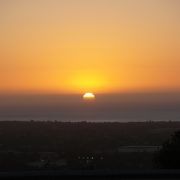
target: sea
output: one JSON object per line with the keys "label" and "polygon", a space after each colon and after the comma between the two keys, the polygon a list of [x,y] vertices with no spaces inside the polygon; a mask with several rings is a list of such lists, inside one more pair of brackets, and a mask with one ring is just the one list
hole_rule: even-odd
{"label": "sea", "polygon": [[137,93],[115,94],[97,94],[94,101],[84,101],[81,94],[43,94],[4,95],[0,95],[0,121],[50,121],[73,122],[85,121],[90,122],[132,122],[155,121],[180,121],[180,93],[162,93]]}

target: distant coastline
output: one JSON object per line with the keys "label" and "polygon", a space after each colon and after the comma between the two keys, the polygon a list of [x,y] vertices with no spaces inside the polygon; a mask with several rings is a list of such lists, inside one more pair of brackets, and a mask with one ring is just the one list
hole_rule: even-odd
{"label": "distant coastline", "polygon": [[67,122],[72,123],[70,122],[75,123],[87,122],[92,123],[105,123],[103,122],[108,123],[134,123],[138,122],[142,123],[157,122],[180,122],[180,119],[177,118],[176,120],[169,120],[167,119],[163,120],[159,119],[151,120],[141,120],[133,119],[135,120],[131,119],[110,119],[112,120],[106,119],[108,120],[104,119],[104,120],[99,119],[91,120],[92,119],[86,120],[81,120],[73,119],[75,120],[69,119],[62,120],[57,118],[58,119],[44,118],[0,118],[0,122],[6,121],[11,122],[29,122],[33,121],[38,122],[60,122],[69,123]]}

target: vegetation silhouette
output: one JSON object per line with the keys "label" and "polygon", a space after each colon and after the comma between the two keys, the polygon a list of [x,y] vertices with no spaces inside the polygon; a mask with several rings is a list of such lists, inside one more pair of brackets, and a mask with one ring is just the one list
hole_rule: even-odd
{"label": "vegetation silhouette", "polygon": [[160,152],[156,153],[154,160],[155,165],[157,168],[166,169],[180,169],[180,136],[180,131],[176,131],[171,137],[171,138],[163,143],[162,148],[158,151]]}

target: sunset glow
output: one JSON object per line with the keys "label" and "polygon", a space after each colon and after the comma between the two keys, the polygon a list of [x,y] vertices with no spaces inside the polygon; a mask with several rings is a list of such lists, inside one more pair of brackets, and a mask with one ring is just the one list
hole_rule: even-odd
{"label": "sunset glow", "polygon": [[180,1],[174,0],[114,0],[75,0],[63,0],[59,1],[55,0],[38,0],[34,1],[30,0],[23,1],[7,0],[2,0],[0,3],[0,21],[1,25],[0,32],[0,93],[7,92],[13,93],[18,92],[59,93],[82,93],[87,91],[91,91],[97,93],[108,93],[134,91],[169,91],[173,90],[180,91],[180,73],[179,69],[180,65]]}

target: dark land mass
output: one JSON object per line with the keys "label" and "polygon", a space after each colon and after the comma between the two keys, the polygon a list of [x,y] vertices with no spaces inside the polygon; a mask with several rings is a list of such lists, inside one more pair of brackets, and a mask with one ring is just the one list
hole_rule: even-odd
{"label": "dark land mass", "polygon": [[159,149],[164,141],[168,140],[175,131],[180,130],[180,122],[140,122],[118,123],[109,123],[71,122],[63,122],[51,121],[43,122],[31,121],[27,122],[13,121],[9,122],[3,120],[0,124],[0,171],[15,170],[62,170],[73,170],[92,169],[96,170],[103,169],[150,169],[154,168],[154,164],[153,159],[154,155]]}

